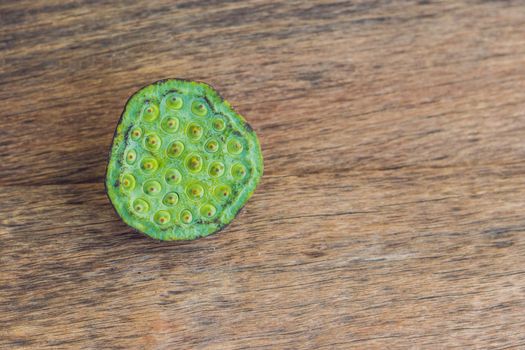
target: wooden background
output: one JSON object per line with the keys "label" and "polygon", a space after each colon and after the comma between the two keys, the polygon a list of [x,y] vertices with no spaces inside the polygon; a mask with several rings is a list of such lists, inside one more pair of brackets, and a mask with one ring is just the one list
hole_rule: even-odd
{"label": "wooden background", "polygon": [[[101,349],[106,348],[139,349],[525,349],[525,1],[264,1],[200,0],[112,1],[3,0],[0,8],[0,347],[4,349]],[[192,242],[160,243],[133,232],[118,219],[104,193],[104,170],[114,128],[127,98],[141,86],[169,76],[209,81],[246,117],[260,136],[265,162],[263,182],[238,218],[222,233]]]}

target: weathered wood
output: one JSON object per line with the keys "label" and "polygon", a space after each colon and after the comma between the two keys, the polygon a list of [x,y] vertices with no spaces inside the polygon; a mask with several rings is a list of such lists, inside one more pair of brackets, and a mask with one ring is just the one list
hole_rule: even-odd
{"label": "weathered wood", "polygon": [[[27,1],[0,3],[0,97],[2,101],[0,139],[0,348],[151,348],[262,349],[525,348],[525,3],[518,1],[375,1],[177,1]],[[249,121],[261,138],[266,170],[260,187],[237,219],[222,233],[192,242],[160,243],[133,232],[118,219],[105,196],[103,183],[106,160],[114,128],[127,98],[143,85],[165,77],[183,77],[211,82]]]}

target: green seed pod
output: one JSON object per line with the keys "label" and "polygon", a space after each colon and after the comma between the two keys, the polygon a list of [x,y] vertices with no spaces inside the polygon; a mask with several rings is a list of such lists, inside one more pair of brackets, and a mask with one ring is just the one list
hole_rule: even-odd
{"label": "green seed pod", "polygon": [[165,240],[187,240],[207,236],[221,229],[231,222],[253,193],[263,173],[263,163],[261,150],[256,134],[244,119],[208,84],[175,79],[170,79],[157,82],[142,88],[128,100],[115,132],[106,174],[106,187],[108,196],[118,215],[131,227],[156,239]]}

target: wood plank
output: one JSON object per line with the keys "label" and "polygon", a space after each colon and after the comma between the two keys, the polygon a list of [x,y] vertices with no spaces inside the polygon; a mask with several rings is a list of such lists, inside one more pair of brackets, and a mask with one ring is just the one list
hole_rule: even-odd
{"label": "wood plank", "polygon": [[[525,5],[519,1],[261,1],[95,1],[24,0],[0,3],[0,98],[3,102],[0,145],[0,348],[36,348],[357,349],[525,348],[525,143]],[[103,184],[107,155],[114,128],[127,98],[141,86],[166,77],[183,77],[209,82],[247,118],[260,137],[266,169],[261,186],[236,220],[221,233],[192,242],[156,242],[132,231],[119,220],[105,197]]]}
{"label": "wood plank", "polygon": [[[461,170],[432,170],[355,173],[348,176],[319,174],[304,176],[267,176],[259,192],[226,232],[193,242],[161,244],[129,231],[114,215],[99,184],[36,186],[28,189],[16,204],[19,209],[3,220],[2,249],[3,270],[0,276],[2,306],[11,312],[2,314],[9,347],[18,342],[30,346],[87,344],[96,348],[109,345],[136,344],[147,346],[219,346],[225,343],[233,348],[293,346],[299,342],[310,347],[354,346],[395,345],[406,348],[416,339],[431,346],[452,345],[472,346],[479,341],[503,344],[522,341],[525,318],[520,311],[525,304],[522,286],[525,281],[524,237],[525,221],[520,215],[525,184],[522,165],[503,172],[489,168],[475,168],[475,175],[466,176]],[[22,192],[18,186],[2,187],[2,203]],[[27,329],[20,312],[33,321]],[[63,221],[54,221],[59,214]]]}

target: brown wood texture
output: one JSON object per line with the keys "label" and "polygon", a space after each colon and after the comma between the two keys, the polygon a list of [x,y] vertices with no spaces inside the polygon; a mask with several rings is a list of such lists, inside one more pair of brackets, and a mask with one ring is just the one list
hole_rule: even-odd
{"label": "brown wood texture", "polygon": [[[230,1],[88,1],[26,0],[0,2],[0,15],[0,348],[7,349],[118,349],[498,349],[525,348],[525,1]],[[153,241],[130,230],[117,217],[104,194],[104,171],[113,131],[127,98],[143,85],[167,77],[181,77],[209,82],[246,117],[259,135],[265,160],[265,172],[261,185],[236,220],[223,232],[197,241],[168,243]]]}

